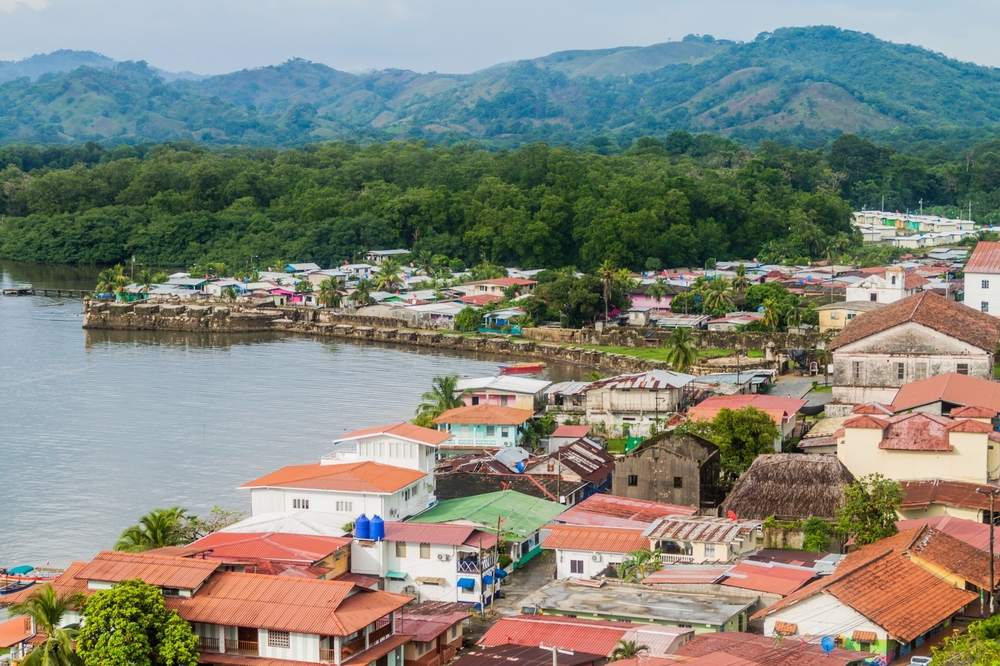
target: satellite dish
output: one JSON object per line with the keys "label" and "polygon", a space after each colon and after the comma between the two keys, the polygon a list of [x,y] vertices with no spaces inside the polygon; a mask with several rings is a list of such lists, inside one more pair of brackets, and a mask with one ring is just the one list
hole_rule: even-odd
{"label": "satellite dish", "polygon": [[835,640],[830,636],[824,636],[821,641],[821,647],[828,656],[831,653],[835,646]]}
{"label": "satellite dish", "polygon": [[731,510],[727,510],[727,514],[730,519],[734,521],[738,518],[736,513]]}

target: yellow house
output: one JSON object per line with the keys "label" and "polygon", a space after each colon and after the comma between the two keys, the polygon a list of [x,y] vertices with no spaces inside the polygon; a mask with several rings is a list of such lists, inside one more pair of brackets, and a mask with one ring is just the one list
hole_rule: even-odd
{"label": "yellow house", "polygon": [[876,473],[892,479],[943,479],[980,483],[988,481],[992,469],[994,476],[1000,465],[1000,453],[992,446],[1000,437],[987,422],[964,418],[953,419],[924,412],[914,412],[884,418],[868,414],[857,416],[845,421],[843,435],[838,438],[837,456],[855,477]]}
{"label": "yellow house", "polygon": [[827,304],[816,307],[819,319],[819,331],[822,333],[827,331],[843,329],[853,319],[860,314],[883,307],[885,302],[865,301],[846,301]]}

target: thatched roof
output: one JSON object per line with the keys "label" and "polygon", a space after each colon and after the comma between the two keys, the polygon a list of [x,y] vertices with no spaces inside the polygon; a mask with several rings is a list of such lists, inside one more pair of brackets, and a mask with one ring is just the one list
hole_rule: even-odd
{"label": "thatched roof", "polygon": [[722,505],[723,512],[734,511],[740,519],[763,520],[772,515],[780,519],[802,519],[814,516],[826,519],[834,519],[837,510],[843,506],[845,487],[853,481],[853,476],[837,457],[813,454],[766,454],[758,457],[736,483],[732,491]]}

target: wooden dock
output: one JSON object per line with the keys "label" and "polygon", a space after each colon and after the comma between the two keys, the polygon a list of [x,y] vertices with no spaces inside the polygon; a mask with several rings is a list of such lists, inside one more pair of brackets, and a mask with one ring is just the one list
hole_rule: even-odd
{"label": "wooden dock", "polygon": [[15,285],[15,286],[2,289],[2,296],[32,296],[39,295],[43,296],[68,297],[73,297],[82,298],[94,293],[90,290],[54,288],[37,288],[31,285]]}

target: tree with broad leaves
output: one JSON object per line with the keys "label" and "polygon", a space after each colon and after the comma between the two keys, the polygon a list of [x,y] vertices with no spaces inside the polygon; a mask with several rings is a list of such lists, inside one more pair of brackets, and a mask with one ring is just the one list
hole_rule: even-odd
{"label": "tree with broad leaves", "polygon": [[900,483],[876,473],[855,479],[845,490],[844,505],[837,513],[837,532],[846,539],[853,539],[856,546],[866,545],[894,535],[898,532],[896,527],[897,511],[904,497]]}

